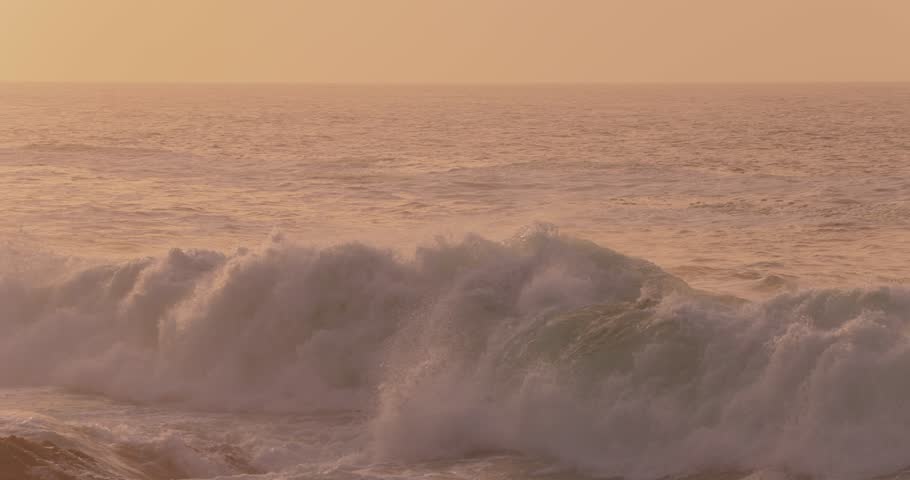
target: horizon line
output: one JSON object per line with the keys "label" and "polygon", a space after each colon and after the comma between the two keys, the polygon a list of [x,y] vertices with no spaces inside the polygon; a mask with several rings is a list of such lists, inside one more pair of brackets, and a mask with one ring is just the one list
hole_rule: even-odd
{"label": "horizon line", "polygon": [[62,85],[190,85],[249,86],[267,85],[282,86],[359,86],[363,87],[374,86],[447,87],[520,86],[622,86],[645,85],[653,86],[670,85],[814,85],[899,84],[910,83],[910,79],[896,80],[686,80],[664,81],[477,81],[451,82],[429,81],[281,81],[253,80],[10,80],[0,79],[0,84]]}

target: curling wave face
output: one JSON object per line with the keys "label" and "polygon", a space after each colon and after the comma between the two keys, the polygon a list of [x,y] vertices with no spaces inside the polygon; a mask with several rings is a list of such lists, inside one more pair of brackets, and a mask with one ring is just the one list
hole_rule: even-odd
{"label": "curling wave face", "polygon": [[[904,288],[804,291],[756,303],[699,292],[645,260],[627,257],[592,243],[558,235],[553,227],[538,224],[503,244],[474,236],[418,248],[411,259],[358,243],[310,249],[276,236],[259,248],[228,253],[174,249],[166,256],[107,265],[81,266],[70,260],[52,258],[40,272],[8,261],[0,275],[0,388],[54,386],[147,405],[169,405],[209,412],[298,415],[356,412],[345,428],[356,428],[340,457],[362,451],[358,461],[409,464],[511,452],[564,465],[590,474],[650,478],[707,472],[771,470],[827,478],[866,478],[892,473],[910,464],[904,445],[910,442],[907,375],[910,371],[910,293]],[[222,453],[217,467],[185,475],[266,473],[294,462]],[[32,451],[40,440],[4,439],[2,448]]]}

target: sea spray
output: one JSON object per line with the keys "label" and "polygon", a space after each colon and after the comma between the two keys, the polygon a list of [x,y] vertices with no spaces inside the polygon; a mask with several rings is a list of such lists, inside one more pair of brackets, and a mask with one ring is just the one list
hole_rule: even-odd
{"label": "sea spray", "polygon": [[897,471],[909,462],[903,447],[910,439],[906,376],[910,371],[910,294],[903,288],[805,291],[752,303],[697,291],[650,263],[539,227],[504,244],[475,236],[420,247],[411,257],[357,243],[310,249],[277,236],[259,248],[229,253],[176,249],[161,257],[90,266],[66,260],[53,275],[0,274],[0,328],[0,386],[59,386],[147,404],[171,404],[212,411],[308,413],[345,410],[364,416],[364,450],[377,462],[419,462],[501,452],[517,452],[592,473],[644,478],[719,470],[746,471],[767,468],[834,478],[861,478]]}

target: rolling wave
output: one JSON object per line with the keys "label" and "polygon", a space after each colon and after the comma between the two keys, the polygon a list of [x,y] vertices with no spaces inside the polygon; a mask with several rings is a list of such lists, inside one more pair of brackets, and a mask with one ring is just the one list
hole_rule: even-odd
{"label": "rolling wave", "polygon": [[[910,462],[904,447],[910,440],[907,375],[910,371],[910,292],[903,287],[803,291],[756,303],[700,292],[645,260],[627,257],[592,243],[559,235],[552,226],[538,225],[501,244],[474,235],[419,248],[410,257],[356,243],[320,249],[303,247],[276,235],[260,247],[230,253],[176,249],[161,257],[90,266],[53,258],[40,270],[8,260],[0,274],[0,386],[59,386],[147,404],[170,403],[206,410],[241,412],[362,411],[369,455],[377,461],[408,462],[458,458],[488,452],[512,452],[554,460],[586,472],[644,479],[711,471],[777,470],[830,478],[867,478],[900,470]],[[37,445],[6,437],[3,448],[33,451]]]}

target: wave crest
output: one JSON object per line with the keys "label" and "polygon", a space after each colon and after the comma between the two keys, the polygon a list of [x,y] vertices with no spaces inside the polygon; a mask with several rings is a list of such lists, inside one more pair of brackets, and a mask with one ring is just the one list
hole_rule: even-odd
{"label": "wave crest", "polygon": [[379,459],[431,459],[491,451],[517,451],[556,459],[586,470],[641,478],[717,469],[742,470],[777,468],[837,478],[870,476],[895,471],[909,463],[901,446],[910,440],[910,413],[901,405],[909,392],[902,379],[910,370],[910,296],[904,288],[805,291],[757,303],[699,293],[647,261],[626,257],[592,243],[560,236],[550,227],[537,227],[504,244],[473,236],[419,248],[411,258],[356,243],[322,249],[306,248],[276,237],[260,248],[229,253],[175,249],[166,256],[72,270],[38,281],[28,275],[0,275],[1,326],[9,334],[0,339],[0,385],[61,385],[144,402],[175,401],[203,408],[264,411],[362,410],[369,418],[372,455]]}

